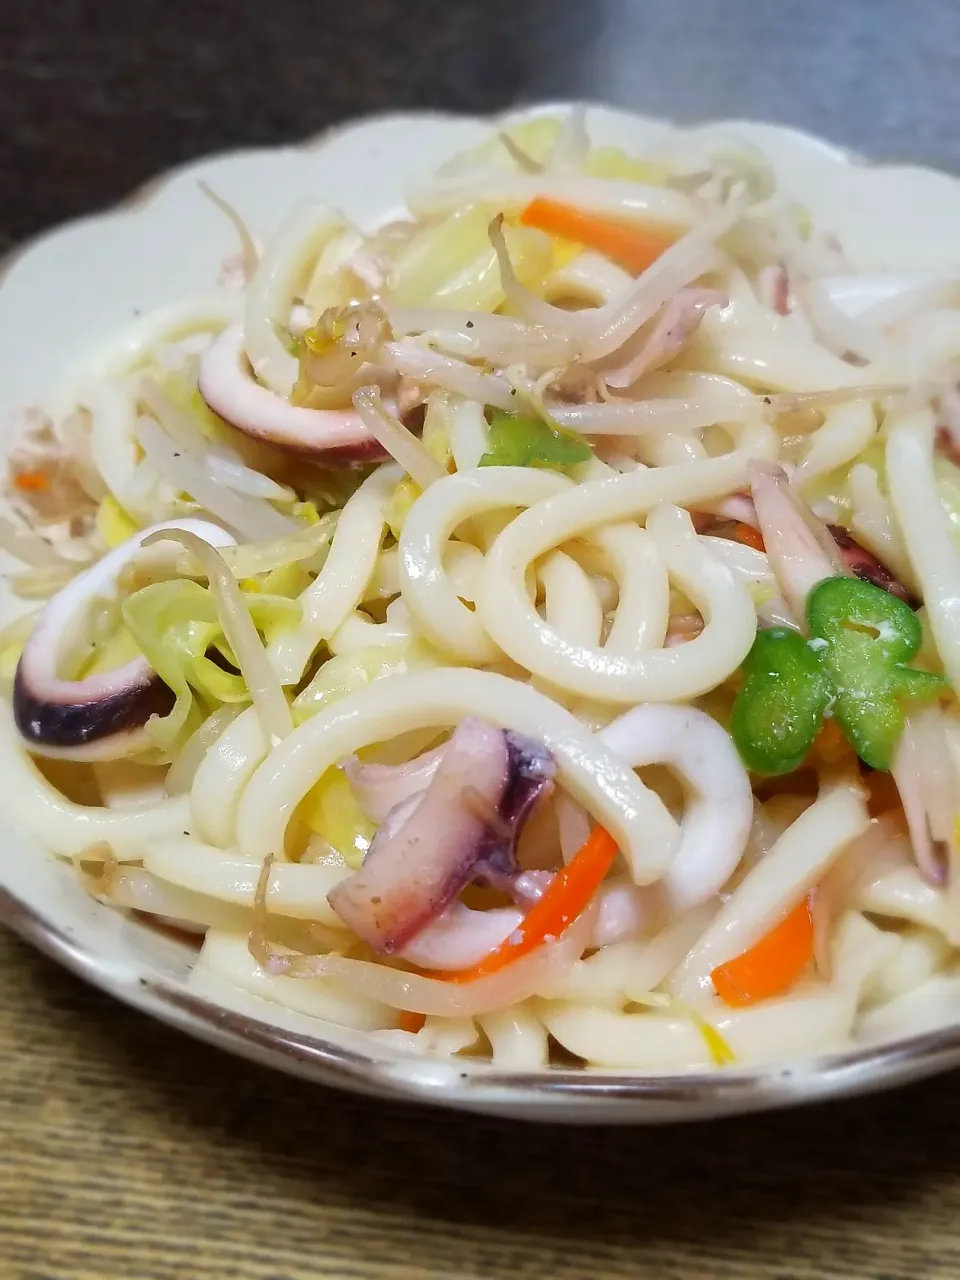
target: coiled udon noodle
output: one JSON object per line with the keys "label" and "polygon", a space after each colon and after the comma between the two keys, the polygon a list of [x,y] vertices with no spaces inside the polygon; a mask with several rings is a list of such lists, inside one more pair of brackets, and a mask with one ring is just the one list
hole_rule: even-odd
{"label": "coiled udon noodle", "polygon": [[[528,122],[463,157],[410,195],[414,219],[364,231],[329,209],[301,207],[268,242],[242,292],[186,300],[142,320],[93,357],[11,452],[6,548],[28,564],[15,584],[50,603],[0,636],[12,707],[2,715],[0,761],[11,819],[76,870],[102,902],[182,928],[200,944],[192,978],[200,994],[328,1038],[351,1027],[400,1052],[478,1055],[515,1070],[545,1067],[560,1050],[590,1066],[656,1072],[803,1056],[929,1023],[949,1002],[960,930],[954,797],[960,768],[960,550],[960,419],[956,389],[960,336],[953,276],[855,273],[827,227],[780,190],[766,158],[741,148],[689,158],[696,134],[667,139],[654,157],[591,147],[578,114]],[[919,612],[919,661],[937,695],[904,703],[888,765],[827,716],[789,768],[762,768],[762,751],[776,749],[776,698],[806,696],[802,681],[770,691],[753,741],[736,727],[759,635],[811,635],[806,603],[820,582],[857,576]]]}

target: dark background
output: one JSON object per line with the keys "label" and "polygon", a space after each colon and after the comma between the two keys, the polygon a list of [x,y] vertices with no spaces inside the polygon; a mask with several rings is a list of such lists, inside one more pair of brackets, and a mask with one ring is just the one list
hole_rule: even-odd
{"label": "dark background", "polygon": [[[960,1206],[960,1077],[950,1076],[884,1097],[719,1125],[646,1132],[537,1129],[346,1099],[225,1058],[110,1002],[11,939],[4,942],[4,980],[20,992],[9,1026],[15,1053],[0,1048],[0,1105],[53,1169],[71,1153],[53,1102],[82,1078],[86,1092],[69,1139],[87,1170],[107,1179],[101,1210],[154,1233],[156,1273],[177,1235],[219,1231],[201,1194],[205,1172],[139,1206],[126,1197],[117,1164],[126,1136],[115,1120],[136,1106],[169,1148],[171,1186],[177,1181],[176,1145],[200,1147],[246,1191],[248,1207],[281,1192],[301,1231],[314,1205],[334,1204],[344,1232],[375,1205],[392,1219],[414,1222],[403,1259],[364,1249],[362,1232],[346,1248],[351,1276],[387,1275],[420,1257],[441,1277],[449,1238],[475,1239],[475,1275],[679,1276],[860,1277],[889,1280],[960,1276],[957,1217]],[[582,0],[488,0],[483,5],[417,0],[193,0],[0,0],[0,250],[54,222],[109,204],[163,167],[220,147],[289,141],[357,113],[415,105],[485,112],[535,98],[589,96],[690,120],[716,115],[760,116],[806,127],[878,157],[909,157],[960,169],[960,4],[955,0]],[[21,1276],[41,1276],[28,1261],[45,1225],[36,1198],[45,1187],[79,1232],[80,1210],[51,1172],[49,1185],[14,1172],[0,1227],[24,1224]]]}
{"label": "dark background", "polygon": [[482,112],[537,98],[592,97],[689,120],[722,115],[754,116],[800,125],[878,157],[912,157],[960,169],[960,74],[960,4],[955,0],[471,0],[0,0],[0,249],[46,225],[114,201],[161,168],[208,151],[232,146],[290,141],[354,114],[416,105]]}

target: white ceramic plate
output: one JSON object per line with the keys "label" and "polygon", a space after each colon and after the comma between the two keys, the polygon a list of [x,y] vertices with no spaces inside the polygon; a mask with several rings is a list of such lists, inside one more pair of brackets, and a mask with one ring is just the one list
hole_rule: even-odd
{"label": "white ceramic plate", "polygon": [[[361,1033],[316,1023],[264,1003],[261,1018],[228,990],[202,999],[185,983],[192,954],[184,945],[90,900],[67,868],[18,832],[0,827],[0,919],[86,979],[130,1004],[225,1049],[331,1085],[388,1097],[416,1099],[485,1112],[572,1122],[654,1122],[743,1112],[890,1085],[960,1064],[960,1025],[927,1029],[952,1013],[939,1003],[911,1038],[828,1057],[756,1069],[656,1077],[562,1070],[506,1074],[478,1061],[417,1059],[374,1044]],[[239,151],[206,159],[158,179],[112,212],[70,224],[32,243],[8,260],[0,284],[0,415],[6,434],[24,405],[62,406],[70,385],[137,315],[187,296],[216,290],[221,262],[237,248],[225,220],[200,192],[197,179],[204,178],[260,232],[269,234],[302,197],[320,197],[367,226],[389,218],[402,206],[404,185],[490,134],[491,121],[423,113],[381,116],[340,128],[300,147]],[[908,166],[866,170],[844,153],[808,135],[772,126],[727,121],[682,134],[694,154],[733,134],[759,145],[771,156],[785,186],[839,236],[857,269],[920,269],[960,262],[960,181]],[[667,124],[599,107],[590,112],[593,139],[642,152],[672,129]]]}

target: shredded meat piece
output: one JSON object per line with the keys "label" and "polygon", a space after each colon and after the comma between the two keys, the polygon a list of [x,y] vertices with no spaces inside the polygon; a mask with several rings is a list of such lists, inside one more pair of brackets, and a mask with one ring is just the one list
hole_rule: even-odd
{"label": "shredded meat piece", "polygon": [[402,376],[398,382],[396,394],[399,414],[404,419],[408,413],[424,404],[429,390],[422,385],[409,377]]}
{"label": "shredded meat piece", "polygon": [[686,614],[671,617],[664,644],[665,648],[674,647],[696,638],[704,629],[704,620],[700,614]]}
{"label": "shredded meat piece", "polygon": [[862,546],[841,526],[829,525],[828,528],[836,543],[846,564],[855,576],[893,594],[915,609],[921,603],[908,590],[875,556]]}
{"label": "shredded meat piece", "polygon": [[759,277],[761,297],[763,303],[779,315],[785,316],[791,313],[789,290],[789,280],[786,268],[782,265],[765,267],[761,272]]}
{"label": "shredded meat piece", "polygon": [[388,246],[401,244],[410,237],[411,231],[416,229],[416,223],[397,222],[381,229],[376,242],[356,251],[344,265],[345,270],[353,276],[361,287],[361,297],[378,295],[384,288],[389,277],[392,264]]}
{"label": "shredded meat piece", "polygon": [[937,427],[935,440],[937,450],[953,464],[960,467],[960,444],[948,426],[942,425]]}
{"label": "shredded meat piece", "polygon": [[699,534],[715,534],[721,536],[734,536],[733,527],[737,524],[745,524],[753,528],[757,528],[757,518],[753,502],[749,493],[737,493],[730,496],[716,503],[714,512],[690,511],[695,531]]}
{"label": "shredded meat piece", "polygon": [[[602,374],[574,360],[564,367],[549,371],[538,380],[539,393],[546,397],[548,392],[564,404],[596,403],[606,389]],[[616,397],[606,394],[602,398],[616,400]]]}
{"label": "shredded meat piece", "polygon": [[693,526],[697,534],[716,533],[725,522],[719,517],[712,513],[696,511],[690,511],[690,515]]}
{"label": "shredded meat piece", "polygon": [[247,268],[244,254],[238,251],[226,257],[221,264],[217,280],[218,285],[230,289],[243,289],[248,282]]}
{"label": "shredded meat piece", "polygon": [[[630,387],[645,374],[670,364],[680,353],[699,328],[706,311],[714,306],[725,307],[729,304],[729,296],[717,290],[695,287],[680,289],[672,299],[662,306],[656,316],[641,329],[638,335],[639,344],[628,342],[627,347],[633,351],[623,365],[606,373],[604,377],[607,388],[620,390]],[[628,353],[621,352],[620,359]]]}
{"label": "shredded meat piece", "polygon": [[90,528],[98,505],[83,486],[77,462],[57,438],[50,420],[37,410],[27,410],[24,430],[19,443],[8,458],[8,490],[11,507],[33,528],[54,525],[69,525],[85,532]]}

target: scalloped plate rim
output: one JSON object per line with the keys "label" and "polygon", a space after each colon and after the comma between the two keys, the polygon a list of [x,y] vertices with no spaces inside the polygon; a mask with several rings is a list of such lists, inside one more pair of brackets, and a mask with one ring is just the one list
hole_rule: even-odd
{"label": "scalloped plate rim", "polygon": [[[125,968],[75,941],[72,928],[30,905],[9,888],[0,886],[0,922],[79,977],[132,1007],[207,1042],[261,1063],[328,1085],[388,1099],[417,1101],[506,1116],[574,1123],[660,1123],[739,1114],[874,1091],[921,1078],[960,1064],[960,1025],[954,1024],[874,1045],[769,1066],[654,1075],[550,1069],[532,1072],[508,1072],[468,1060],[435,1061],[400,1055],[392,1062],[382,1055],[360,1053],[322,1038],[284,1029],[204,999],[179,980],[141,964]],[[450,122],[488,126],[571,109],[570,100],[528,104],[486,116],[427,109],[397,112],[374,112],[335,123],[301,142],[263,147],[238,147],[193,158],[147,179],[114,205],[48,228],[11,249],[0,261],[0,290],[25,260],[80,230],[136,216],[175,180],[210,163],[290,152],[316,153],[354,130],[405,121],[409,123]],[[786,125],[765,126],[839,164],[881,166],[809,132]],[[589,101],[585,106],[654,127],[671,127],[671,121]],[[732,119],[682,123],[681,128],[754,126],[764,122]],[[29,840],[13,828],[0,828],[20,840]]]}

